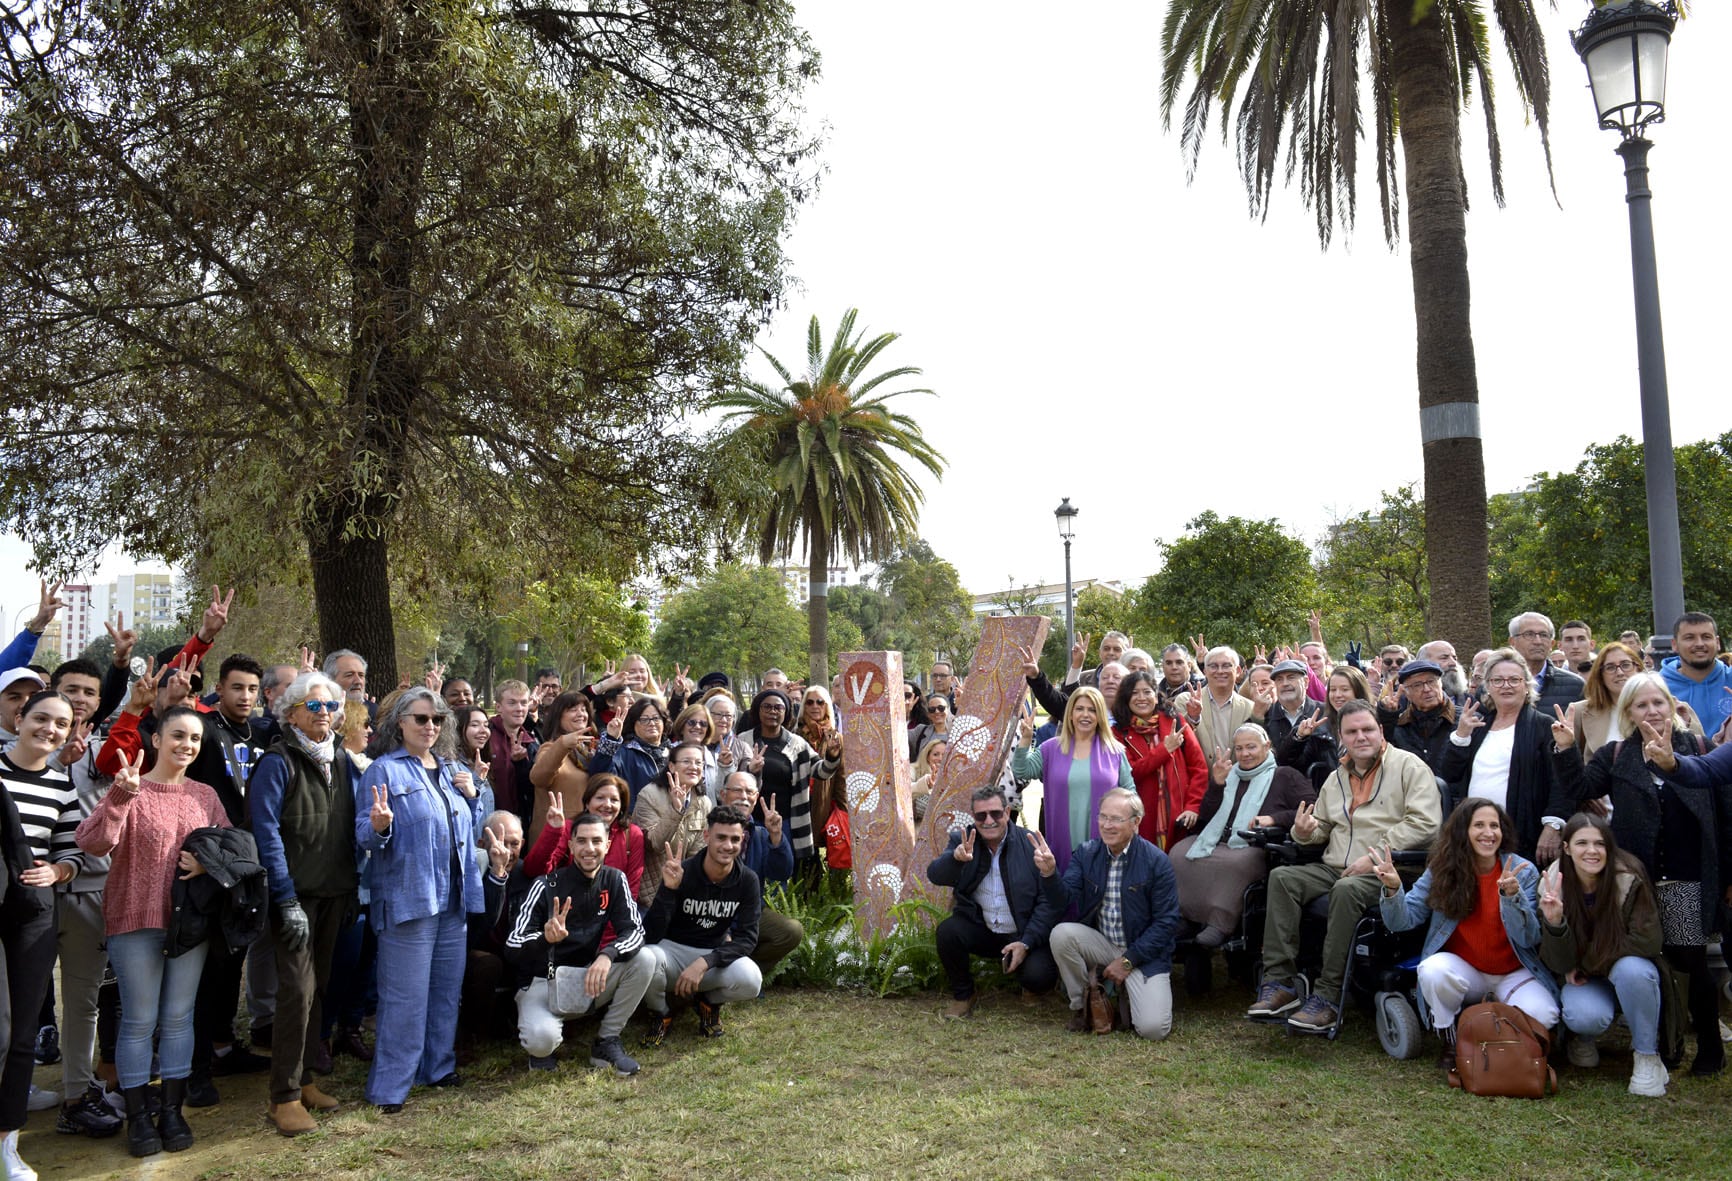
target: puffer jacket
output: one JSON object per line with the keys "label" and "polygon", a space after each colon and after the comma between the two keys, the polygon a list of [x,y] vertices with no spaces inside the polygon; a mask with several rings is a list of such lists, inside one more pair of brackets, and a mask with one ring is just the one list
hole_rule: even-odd
{"label": "puffer jacket", "polygon": [[191,853],[207,871],[186,880],[177,874],[171,892],[171,910],[166,939],[166,954],[172,959],[220,935],[231,952],[243,949],[265,934],[269,897],[267,877],[252,834],[244,829],[207,827],[193,830],[182,843],[182,851]]}

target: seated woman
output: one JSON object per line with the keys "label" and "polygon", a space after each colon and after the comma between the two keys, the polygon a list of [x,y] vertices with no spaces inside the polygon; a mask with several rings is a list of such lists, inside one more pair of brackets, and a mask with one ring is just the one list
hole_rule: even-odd
{"label": "seated woman", "polygon": [[558,795],[561,813],[569,817],[581,813],[579,802],[587,785],[589,760],[596,743],[589,699],[578,691],[562,692],[545,710],[539,750],[528,775],[535,794],[528,839],[536,841],[545,827],[551,799]]}
{"label": "seated woman", "polygon": [[1640,863],[1653,887],[1660,913],[1664,958],[1689,978],[1689,1009],[1698,1036],[1692,1075],[1713,1075],[1724,1069],[1725,1053],[1719,1035],[1718,990],[1708,962],[1707,944],[1718,941],[1720,904],[1727,886],[1720,829],[1728,821],[1712,787],[1681,783],[1670,776],[1681,756],[1697,756],[1706,746],[1688,731],[1677,702],[1660,673],[1636,673],[1626,679],[1616,707],[1616,738],[1602,747],[1584,764],[1566,718],[1553,725],[1555,758],[1560,785],[1548,811],[1554,816],[1568,815],[1585,802],[1610,794],[1610,827],[1624,853]]}
{"label": "seated woman", "polygon": [[644,872],[640,882],[640,904],[647,912],[661,883],[662,865],[674,847],[693,849],[702,844],[711,801],[703,793],[704,748],[699,744],[683,743],[675,748],[661,777],[638,792],[633,816],[641,827],[645,838]]}
{"label": "seated woman", "polygon": [[1122,678],[1112,711],[1114,736],[1124,745],[1136,790],[1145,807],[1139,834],[1165,851],[1194,832],[1210,778],[1201,746],[1190,726],[1175,715],[1162,711],[1153,674],[1138,670]]}
{"label": "seated woman", "polygon": [[1102,797],[1116,786],[1134,791],[1134,781],[1121,744],[1107,727],[1108,715],[1104,699],[1096,687],[1080,686],[1068,699],[1058,734],[1032,750],[1033,718],[1025,717],[1020,724],[1019,743],[1010,762],[1018,780],[1041,779],[1044,788],[1040,827],[1057,858],[1058,872],[1062,874],[1075,847],[1099,836],[1097,815]]}
{"label": "seated woman", "polygon": [[1396,867],[1374,847],[1370,852],[1383,890],[1381,910],[1390,930],[1407,930],[1429,922],[1418,974],[1422,1019],[1426,1016],[1445,1046],[1439,1063],[1447,1072],[1455,1068],[1455,1019],[1464,1005],[1491,998],[1519,1009],[1549,1029],[1560,1017],[1557,987],[1539,957],[1540,927],[1537,907],[1538,869],[1514,853],[1514,835],[1506,811],[1486,799],[1470,798],[1449,815],[1430,853],[1427,868],[1412,888],[1404,890]]}
{"label": "seated woman", "polygon": [[1445,812],[1470,797],[1487,800],[1504,808],[1510,818],[1516,852],[1545,864],[1557,855],[1549,840],[1542,845],[1543,820],[1553,787],[1549,721],[1532,706],[1539,696],[1525,660],[1512,648],[1499,649],[1486,663],[1485,682],[1490,708],[1470,702],[1462,708],[1437,772],[1449,785]]}
{"label": "seated woman", "polygon": [[1669,1075],[1659,1056],[1662,997],[1660,971],[1654,960],[1662,953],[1661,926],[1652,888],[1638,861],[1620,852],[1610,824],[1598,817],[1578,812],[1563,829],[1563,854],[1545,876],[1539,903],[1542,920],[1541,958],[1545,966],[1565,979],[1560,998],[1564,1025],[1573,1034],[1568,1055],[1573,1065],[1595,1067],[1600,1059],[1593,1041],[1610,1026],[1618,1010],[1624,1012],[1635,1060],[1628,1092],[1645,1097],[1664,1097]]}
{"label": "seated woman", "polygon": [[1199,811],[1199,832],[1174,844],[1171,854],[1182,917],[1202,927],[1193,940],[1204,948],[1219,947],[1240,924],[1245,889],[1268,875],[1267,856],[1263,849],[1250,845],[1238,832],[1255,827],[1290,827],[1300,804],[1315,804],[1317,794],[1308,776],[1294,768],[1278,766],[1266,731],[1256,723],[1245,723],[1233,734],[1233,764],[1224,759],[1216,766]]}

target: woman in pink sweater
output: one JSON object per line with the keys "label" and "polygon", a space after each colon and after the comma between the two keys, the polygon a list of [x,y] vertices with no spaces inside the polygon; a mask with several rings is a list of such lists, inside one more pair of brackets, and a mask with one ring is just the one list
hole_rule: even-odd
{"label": "woman in pink sweater", "polygon": [[[164,956],[172,887],[178,870],[183,880],[205,872],[202,866],[180,846],[196,828],[229,826],[225,811],[211,787],[186,778],[186,770],[198,755],[204,731],[200,716],[191,708],[177,707],[166,711],[152,739],[156,757],[149,776],[141,778],[144,755],[118,770],[108,793],[78,828],[74,839],[83,850],[98,856],[113,854],[105,901],[108,956],[121,988],[122,1015],[116,1054],[117,1071],[127,1108],[129,1150],[135,1157],[190,1148],[194,1137],[181,1114],[193,1050],[193,1010],[206,950],[204,945],[171,958]],[[160,1031],[158,1057],[163,1089],[160,1115],[154,1128],[146,1109],[146,1088],[151,1076],[152,1039]]]}

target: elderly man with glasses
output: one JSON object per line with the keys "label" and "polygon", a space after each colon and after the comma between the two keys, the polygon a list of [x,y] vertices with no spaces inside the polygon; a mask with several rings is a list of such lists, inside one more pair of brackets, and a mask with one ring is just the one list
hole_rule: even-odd
{"label": "elderly man with glasses", "polygon": [[946,850],[935,858],[925,872],[929,882],[953,890],[953,911],[935,930],[937,949],[954,998],[942,1014],[947,1020],[969,1017],[978,1000],[969,956],[997,956],[1005,972],[1019,979],[1026,996],[1047,993],[1058,983],[1058,969],[1048,944],[1049,934],[1065,907],[1051,852],[1040,835],[1012,823],[1003,788],[993,785],[976,788],[969,802],[973,825],[951,834]]}

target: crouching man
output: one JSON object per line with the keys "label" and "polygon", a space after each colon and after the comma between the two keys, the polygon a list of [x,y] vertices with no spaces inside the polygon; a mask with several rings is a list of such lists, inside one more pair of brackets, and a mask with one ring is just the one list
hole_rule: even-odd
{"label": "crouching man", "polygon": [[[623,1051],[620,1034],[650,986],[656,960],[643,952],[645,932],[627,880],[619,870],[602,864],[609,844],[608,822],[587,811],[572,822],[570,842],[571,862],[534,881],[506,940],[506,954],[531,979],[517,996],[519,1037],[533,1069],[554,1070],[554,1055],[563,1038],[563,1019],[602,1010],[600,1025],[591,1048],[590,1065],[624,1077],[636,1074],[640,1065]],[[553,1012],[550,977],[556,967],[586,967],[580,1004],[561,1013]]]}
{"label": "crouching man", "polygon": [[[1081,1033],[1087,1029],[1085,994],[1089,976],[1098,967],[1109,983],[1128,991],[1133,1029],[1142,1038],[1159,1041],[1169,1036],[1172,1022],[1171,965],[1180,912],[1175,878],[1167,854],[1137,833],[1145,808],[1135,792],[1117,787],[1103,795],[1098,814],[1100,837],[1086,842],[1074,852],[1062,880],[1062,889],[1081,921],[1060,923],[1052,930],[1051,948],[1073,1012],[1068,1030]],[[1043,845],[1035,860],[1043,875],[1054,874],[1057,862]]]}
{"label": "crouching man", "polygon": [[762,974],[751,958],[758,942],[763,890],[757,875],[740,861],[749,818],[735,807],[720,805],[710,811],[706,822],[704,848],[688,858],[683,844],[675,844],[662,867],[662,887],[657,893],[648,917],[649,954],[655,958],[655,969],[645,1001],[656,1019],[644,1044],[659,1047],[674,1024],[674,1006],[695,1005],[702,1036],[722,1037],[720,1010],[724,1002],[754,999],[762,989]]}

